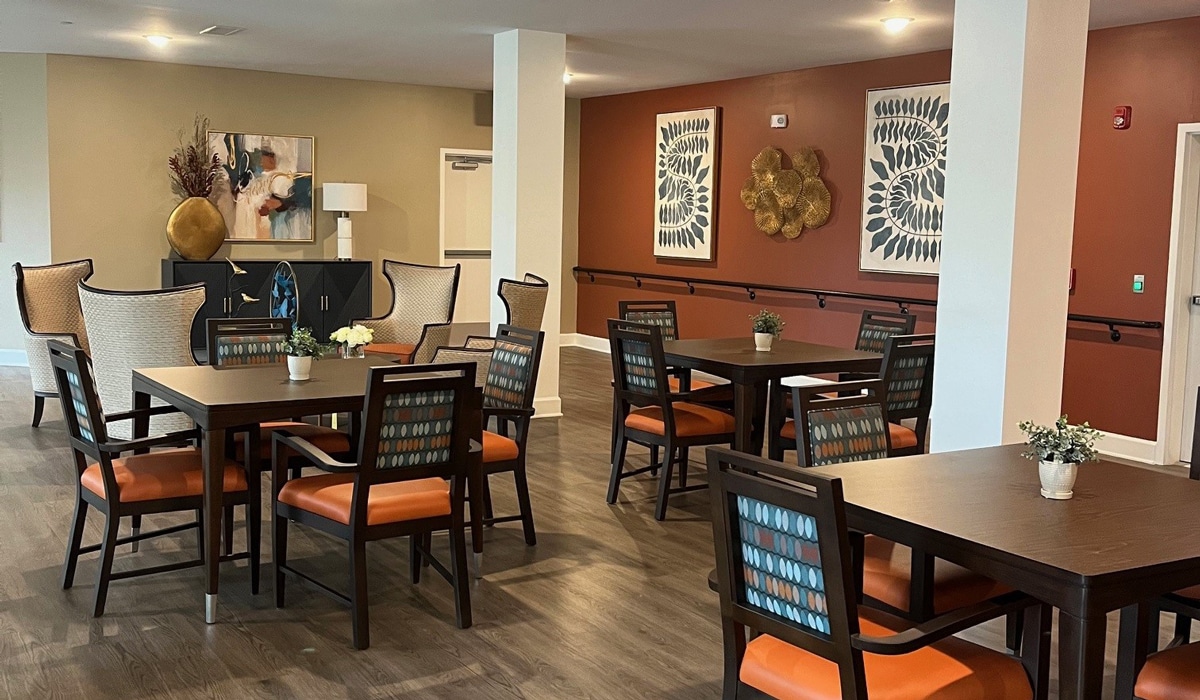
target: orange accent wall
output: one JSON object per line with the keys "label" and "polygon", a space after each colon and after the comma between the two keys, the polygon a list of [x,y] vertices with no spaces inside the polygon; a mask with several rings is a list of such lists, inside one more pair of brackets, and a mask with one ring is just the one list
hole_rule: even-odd
{"label": "orange accent wall", "polygon": [[[949,80],[950,53],[946,51],[583,100],[581,108],[579,219],[579,262],[581,266],[928,298],[937,297],[937,278],[859,272],[858,261],[865,93],[869,89]],[[1094,31],[1089,38],[1074,257],[1079,279],[1070,305],[1073,312],[1162,321],[1174,160],[1175,123],[1200,120],[1200,18]],[[715,262],[656,261],[652,254],[654,121],[656,114],[716,105],[722,107],[722,148],[718,175],[716,257]],[[747,315],[764,306],[780,312],[788,323],[784,336],[850,346],[863,308],[896,309],[888,306],[831,300],[823,310],[811,299],[760,292],[754,301],[738,291],[699,289],[691,296],[683,285],[598,279],[595,284],[581,276],[578,295],[578,332],[603,337],[620,299],[676,298],[683,338],[749,333]],[[1068,335],[1063,405],[1074,418],[1112,432],[1154,439],[1162,333],[1127,330],[1120,344],[1110,342],[1107,331],[1072,325]],[[754,154],[769,144],[789,151],[804,144],[816,148],[834,201],[829,223],[792,241],[758,232],[738,195]],[[1133,105],[1132,129],[1118,133],[1110,127],[1113,106]],[[931,309],[914,307],[920,333],[934,330],[935,314]],[[1129,290],[1133,273],[1147,274],[1147,293],[1134,296]],[[769,129],[770,114],[788,113],[789,128]]]}

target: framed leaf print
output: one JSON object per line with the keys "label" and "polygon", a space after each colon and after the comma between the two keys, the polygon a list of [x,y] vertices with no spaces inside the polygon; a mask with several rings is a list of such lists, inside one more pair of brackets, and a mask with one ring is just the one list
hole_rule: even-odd
{"label": "framed leaf print", "polygon": [[938,275],[942,245],[942,223],[949,113],[949,82],[927,85],[867,91],[866,128],[859,269],[865,271],[929,275]]}
{"label": "framed leaf print", "polygon": [[712,260],[714,255],[716,202],[715,185],[719,150],[720,114],[718,107],[658,115],[656,124],[654,253],[655,257]]}

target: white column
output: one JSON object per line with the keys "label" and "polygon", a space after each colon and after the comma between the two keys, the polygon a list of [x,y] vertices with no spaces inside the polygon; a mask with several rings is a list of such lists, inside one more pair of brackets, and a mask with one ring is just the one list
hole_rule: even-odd
{"label": "white column", "polygon": [[[527,30],[511,30],[494,36],[493,176],[492,195],[492,289],[500,278],[520,279],[528,271],[549,280],[550,290],[542,326],[545,333],[535,407],[539,415],[560,415],[559,380],[559,348],[562,275],[563,191],[565,96],[565,35]],[[507,317],[500,299],[493,298],[491,316],[493,328]]]}
{"label": "white column", "polygon": [[957,0],[955,11],[950,97],[951,109],[944,219],[944,244],[939,287],[931,450],[944,451],[1019,442],[1021,437],[1015,425],[1021,420],[1051,421],[1060,414],[1069,278],[1089,0]]}

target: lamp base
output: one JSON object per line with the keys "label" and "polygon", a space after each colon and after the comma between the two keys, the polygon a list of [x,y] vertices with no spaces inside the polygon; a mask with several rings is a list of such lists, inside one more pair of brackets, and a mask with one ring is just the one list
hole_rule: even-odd
{"label": "lamp base", "polygon": [[343,216],[338,218],[337,239],[337,260],[347,261],[352,259],[353,255],[352,224],[349,216]]}

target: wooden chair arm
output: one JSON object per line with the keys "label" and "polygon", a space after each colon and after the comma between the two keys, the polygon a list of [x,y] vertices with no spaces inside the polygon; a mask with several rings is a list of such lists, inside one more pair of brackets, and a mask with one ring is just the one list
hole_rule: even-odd
{"label": "wooden chair arm", "polygon": [[300,456],[310,461],[316,466],[324,471],[335,473],[352,473],[358,470],[358,464],[341,462],[335,459],[309,442],[285,429],[275,429],[273,433],[273,460],[279,449],[285,447],[295,452]]}
{"label": "wooden chair arm", "polygon": [[886,637],[875,637],[858,634],[851,637],[851,645],[864,652],[888,655],[906,654],[988,621],[1041,604],[1027,595],[1019,592],[1011,592],[983,602],[947,613],[902,632]]}

